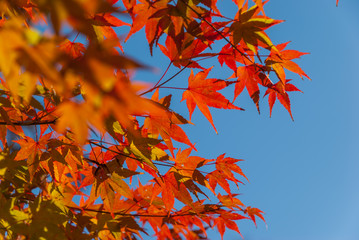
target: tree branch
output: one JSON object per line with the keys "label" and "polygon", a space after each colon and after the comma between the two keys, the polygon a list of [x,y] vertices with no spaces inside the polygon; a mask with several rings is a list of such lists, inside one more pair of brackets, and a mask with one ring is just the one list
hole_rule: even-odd
{"label": "tree branch", "polygon": [[116,212],[112,213],[108,211],[92,209],[82,208],[66,206],[65,204],[65,206],[72,210],[83,211],[93,212],[107,214],[112,214],[121,216],[140,217],[152,217],[167,218],[171,218],[185,216],[197,216],[201,214],[216,214],[219,209],[220,211],[220,207],[217,209],[215,209],[204,211],[197,213],[194,212],[174,214],[149,214],[133,214],[120,212]]}
{"label": "tree branch", "polygon": [[38,125],[55,124],[57,120],[58,119],[53,119],[55,120],[36,121],[29,121],[19,122],[21,121],[15,122],[0,122],[0,125],[5,125],[9,126],[13,125],[20,126],[29,126]]}

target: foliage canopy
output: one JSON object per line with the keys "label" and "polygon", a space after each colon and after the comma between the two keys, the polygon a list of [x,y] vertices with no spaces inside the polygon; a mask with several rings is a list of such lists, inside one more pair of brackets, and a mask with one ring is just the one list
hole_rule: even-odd
{"label": "foliage canopy", "polygon": [[[289,92],[299,91],[286,77],[287,70],[309,79],[305,72],[293,61],[306,53],[287,49],[288,43],[275,44],[264,31],[281,22],[266,15],[264,11],[265,0],[235,0],[233,4],[238,8],[236,16],[223,16],[215,0],[124,0],[120,2],[113,0],[61,0],[6,0],[0,2],[0,69],[1,73],[0,98],[0,207],[0,239],[137,239],[144,235],[154,233],[158,239],[206,239],[206,228],[216,228],[222,236],[228,228],[240,233],[237,220],[250,219],[256,224],[257,217],[264,220],[261,210],[243,204],[231,186],[241,184],[246,177],[238,165],[240,160],[222,155],[210,160],[193,154],[195,147],[181,126],[190,123],[192,114],[197,107],[217,132],[209,107],[242,110],[233,102],[246,88],[259,112],[260,91],[265,90],[271,111],[277,98],[292,117]],[[151,54],[157,46],[170,62],[159,81],[151,86],[134,81],[132,77],[135,70],[149,68],[128,57],[124,43],[143,28]],[[160,97],[161,89],[166,87],[177,91],[183,91],[182,100],[186,102],[189,113],[189,120],[171,109],[171,95]],[[186,85],[175,87],[167,87],[169,82],[185,69],[191,69]],[[207,77],[211,72],[222,67],[228,68],[234,73],[226,80]],[[219,91],[234,86],[234,98],[232,102]],[[199,63],[206,59],[215,59],[219,63],[212,68],[205,68]],[[172,76],[166,76],[170,67],[178,68],[178,72]],[[189,147],[181,150],[184,145]]]}

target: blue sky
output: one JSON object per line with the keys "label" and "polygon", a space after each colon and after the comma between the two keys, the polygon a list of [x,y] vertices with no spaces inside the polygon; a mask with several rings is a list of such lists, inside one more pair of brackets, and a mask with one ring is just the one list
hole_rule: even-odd
{"label": "blue sky", "polygon": [[[197,155],[209,158],[214,158],[223,153],[236,158],[246,159],[240,165],[250,181],[238,190],[244,203],[264,210],[268,228],[261,221],[257,228],[249,221],[241,221],[239,227],[246,240],[315,240],[319,239],[334,240],[359,240],[359,192],[358,188],[359,176],[359,116],[357,91],[359,87],[358,77],[359,35],[359,2],[355,0],[341,0],[337,9],[334,0],[299,1],[287,0],[271,0],[265,7],[267,16],[287,21],[274,27],[268,33],[275,44],[291,41],[288,48],[310,53],[297,61],[313,81],[303,80],[294,75],[288,75],[304,93],[291,93],[291,98],[294,123],[284,108],[277,101],[270,119],[267,98],[261,101],[261,116],[256,110],[247,93],[242,94],[234,103],[247,111],[220,110],[212,109],[213,120],[220,134],[216,135],[210,125],[197,109],[192,119],[196,126],[187,129],[190,139],[196,143]],[[152,66],[157,65],[159,69],[163,69],[168,65],[168,60],[155,51],[155,59],[139,58]],[[138,43],[145,37],[139,33],[134,36],[134,43],[129,42],[126,46],[129,50],[135,46],[137,51],[132,54],[137,59],[138,53],[149,51]],[[153,81],[160,75],[146,73],[136,75],[137,80]],[[187,83],[188,71],[177,78],[171,85]],[[183,103],[174,105],[173,109],[188,117],[188,113]],[[211,77],[226,78],[229,73],[225,70],[212,73]],[[236,233],[229,230],[223,239],[242,239]],[[224,11],[229,13],[233,5],[227,0],[222,2]],[[210,239],[219,239],[219,233],[210,232]],[[174,101],[181,100],[181,93],[175,94]],[[233,93],[228,92],[231,100]]]}

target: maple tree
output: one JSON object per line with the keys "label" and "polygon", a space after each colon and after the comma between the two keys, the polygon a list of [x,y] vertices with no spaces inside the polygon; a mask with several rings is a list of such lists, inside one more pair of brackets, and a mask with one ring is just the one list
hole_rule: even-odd
{"label": "maple tree", "polygon": [[[298,90],[286,77],[287,70],[309,79],[305,72],[293,61],[306,53],[285,49],[289,43],[274,44],[265,30],[281,22],[266,16],[263,6],[269,1],[255,0],[234,0],[238,10],[235,16],[223,16],[215,0],[141,0],[105,1],[65,0],[61,1],[41,0],[9,0],[0,2],[0,69],[1,73],[0,120],[0,239],[137,239],[152,233],[159,239],[205,239],[207,228],[216,228],[222,236],[228,228],[239,233],[238,220],[249,219],[256,223],[257,218],[264,220],[261,210],[243,204],[231,186],[240,184],[247,179],[238,164],[240,160],[222,155],[209,160],[194,154],[195,146],[180,126],[191,123],[192,114],[197,106],[217,133],[209,108],[243,110],[233,102],[246,89],[259,111],[260,91],[265,90],[271,111],[277,98],[292,117],[289,93]],[[129,57],[124,44],[143,28],[151,54],[156,46],[171,61],[160,80],[151,86],[134,81],[132,77],[136,70],[149,68]],[[171,109],[171,95],[159,97],[163,88],[181,91],[189,113],[189,120]],[[175,87],[165,85],[186,69],[190,69],[187,85]],[[223,67],[230,69],[234,74],[218,79],[209,77],[211,70]],[[234,98],[232,102],[218,90],[234,86]],[[212,68],[204,68],[199,61],[213,59],[219,63]],[[179,69],[177,73],[168,77],[170,67]]]}

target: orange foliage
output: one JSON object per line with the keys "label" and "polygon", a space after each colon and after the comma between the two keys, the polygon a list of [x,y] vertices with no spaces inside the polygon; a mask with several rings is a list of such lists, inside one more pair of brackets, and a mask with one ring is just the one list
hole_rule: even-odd
{"label": "orange foliage", "polygon": [[[239,10],[235,16],[223,16],[216,0],[191,1],[155,0],[94,0],[90,1],[76,0],[53,1],[49,0],[8,0],[0,2],[0,95],[0,239],[137,239],[146,234],[153,234],[159,239],[199,239],[207,237],[207,228],[216,228],[222,236],[228,228],[240,233],[239,220],[248,219],[256,223],[256,218],[264,219],[261,210],[243,204],[233,187],[247,179],[238,164],[240,160],[222,155],[209,160],[193,154],[195,147],[182,127],[192,122],[171,109],[171,95],[159,97],[164,87],[183,92],[182,99],[186,100],[190,120],[196,105],[216,131],[210,108],[243,110],[217,91],[234,86],[234,99],[246,89],[259,110],[260,91],[265,88],[271,111],[276,98],[292,116],[288,92],[299,90],[285,78],[287,70],[309,78],[293,60],[305,54],[294,50],[284,50],[288,43],[274,45],[265,30],[282,21],[269,18],[264,11],[265,0],[237,0],[232,3]],[[135,82],[132,77],[135,70],[148,68],[127,55],[124,41],[130,41],[143,27],[148,41],[136,44],[148,44],[151,53],[157,46],[170,61],[169,67],[178,68],[178,72],[164,81],[168,68],[159,81],[151,86]],[[232,81],[209,77],[211,71],[223,67],[233,71]],[[170,87],[166,84],[187,68],[191,70],[182,86]],[[212,58],[219,63],[212,68],[204,68],[198,61]],[[190,146],[182,151],[178,143]]]}

